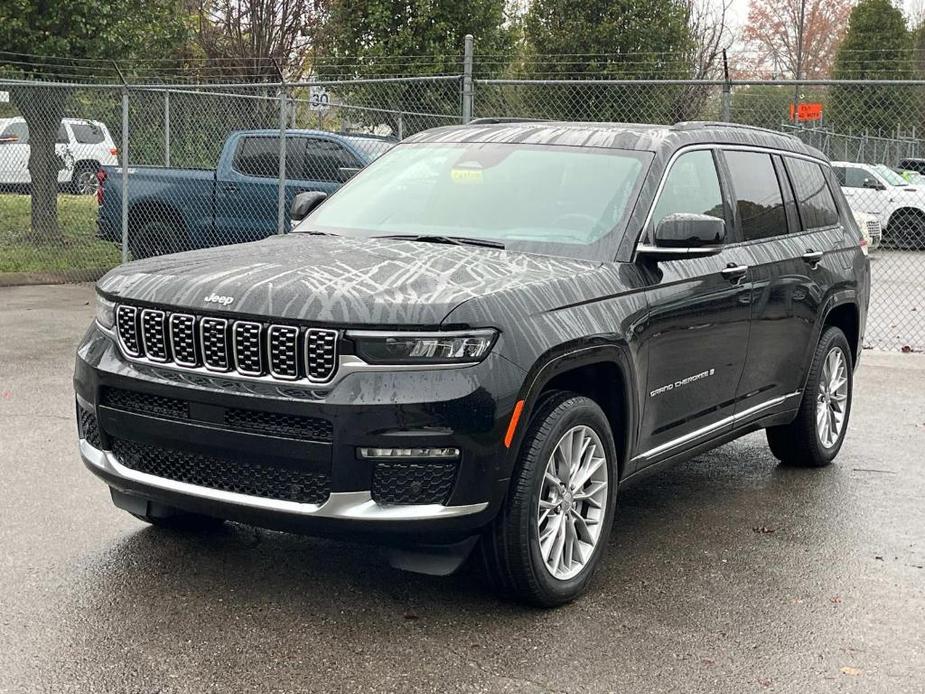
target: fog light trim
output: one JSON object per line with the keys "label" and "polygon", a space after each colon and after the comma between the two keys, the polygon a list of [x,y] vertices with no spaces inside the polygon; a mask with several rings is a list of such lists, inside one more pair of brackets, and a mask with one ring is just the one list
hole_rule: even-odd
{"label": "fog light trim", "polygon": [[449,447],[393,448],[360,447],[356,450],[360,458],[372,460],[401,460],[424,459],[458,459],[460,455],[460,449]]}

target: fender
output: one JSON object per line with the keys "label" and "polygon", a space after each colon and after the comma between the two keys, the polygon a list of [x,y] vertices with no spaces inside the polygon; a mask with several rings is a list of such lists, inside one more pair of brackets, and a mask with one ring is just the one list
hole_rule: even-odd
{"label": "fender", "polygon": [[[819,313],[821,320],[817,320],[813,330],[813,336],[809,343],[807,353],[804,357],[802,383],[802,389],[805,390],[805,384],[816,348],[829,315],[835,308],[844,305],[851,305],[858,309],[858,299],[856,289],[839,289],[832,292],[824,302]],[[858,355],[854,354],[852,357],[856,365]],[[859,336],[858,350],[862,349]]]}
{"label": "fender", "polygon": [[531,367],[526,376],[517,400],[523,400],[524,404],[508,454],[507,471],[513,471],[517,456],[528,428],[528,424],[535,411],[544,388],[557,376],[581,367],[602,363],[614,364],[620,373],[623,387],[618,396],[623,405],[622,418],[624,449],[618,451],[618,464],[622,476],[636,440],[639,418],[638,385],[632,358],[626,345],[614,343],[589,345],[580,343],[567,343],[549,350]]}

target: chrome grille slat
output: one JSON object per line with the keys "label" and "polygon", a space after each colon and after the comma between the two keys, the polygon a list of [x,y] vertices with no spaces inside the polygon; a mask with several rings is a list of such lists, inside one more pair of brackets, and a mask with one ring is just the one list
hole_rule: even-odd
{"label": "chrome grille slat", "polygon": [[235,374],[246,377],[294,382],[324,383],[332,380],[338,368],[338,330],[318,328],[301,328],[291,325],[271,324],[245,320],[235,321],[208,315],[204,316],[119,304],[116,309],[116,337],[122,352],[130,358],[196,370]]}
{"label": "chrome grille slat", "polygon": [[168,322],[171,347],[174,361],[178,366],[195,367],[199,365],[196,349],[196,320],[194,315],[175,313],[170,315]]}
{"label": "chrome grille slat", "polygon": [[322,329],[307,329],[305,339],[305,362],[309,381],[322,382],[329,380],[334,374],[337,364],[337,331]]}
{"label": "chrome grille slat", "polygon": [[120,305],[117,309],[116,316],[117,331],[121,347],[129,356],[137,357],[142,356],[142,352],[138,332],[138,310],[133,306]]}
{"label": "chrome grille slat", "polygon": [[298,344],[299,330],[293,326],[271,325],[268,330],[267,337],[269,370],[272,376],[285,380],[295,380],[299,377],[298,368]]}
{"label": "chrome grille slat", "polygon": [[204,317],[199,322],[200,343],[203,365],[210,370],[220,372],[226,372],[230,370],[227,329],[228,321],[224,319],[211,317]]}
{"label": "chrome grille slat", "polygon": [[236,321],[233,325],[232,331],[233,349],[236,369],[240,374],[258,376],[263,374],[263,362],[261,342],[261,324],[247,321]]}
{"label": "chrome grille slat", "polygon": [[166,317],[164,311],[144,308],[141,312],[141,344],[148,359],[159,362],[167,362],[169,358],[166,324]]}

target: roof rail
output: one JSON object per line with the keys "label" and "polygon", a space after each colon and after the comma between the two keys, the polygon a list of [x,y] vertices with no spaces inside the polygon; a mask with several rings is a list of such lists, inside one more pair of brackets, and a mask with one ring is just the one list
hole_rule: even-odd
{"label": "roof rail", "polygon": [[794,135],[771,129],[739,123],[716,121],[682,121],[675,123],[671,128],[677,130],[691,130],[699,128],[716,127],[734,128],[762,132],[783,137],[798,141],[800,140]]}
{"label": "roof rail", "polygon": [[551,122],[547,119],[520,118],[518,117],[485,117],[481,118],[476,118],[469,121],[468,125],[482,125],[503,124],[510,123],[514,124],[519,123],[544,122]]}

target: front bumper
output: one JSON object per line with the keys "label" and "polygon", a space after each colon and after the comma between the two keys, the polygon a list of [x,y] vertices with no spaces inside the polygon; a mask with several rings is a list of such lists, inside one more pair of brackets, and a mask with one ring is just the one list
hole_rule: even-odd
{"label": "front bumper", "polygon": [[[80,439],[80,454],[86,466],[116,491],[185,510],[278,529],[332,536],[369,536],[399,542],[451,542],[471,535],[492,521],[506,493],[512,460],[502,440],[524,373],[497,355],[471,367],[440,371],[383,371],[349,374],[326,389],[315,386],[235,381],[222,377],[187,374],[125,360],[109,335],[92,326],[79,349],[74,377],[79,409],[94,414],[100,431],[93,442]],[[313,503],[250,494],[149,474],[127,464],[116,455],[119,442],[225,456],[272,465],[278,463],[326,476],[329,494]],[[376,462],[358,457],[358,447],[446,447],[461,450],[450,494],[440,503],[381,503],[374,498],[373,479]],[[224,409],[315,418],[332,423],[329,441],[296,441],[290,438],[238,430],[219,422]],[[115,409],[101,398],[108,388],[189,403],[216,422],[191,421]]]}

